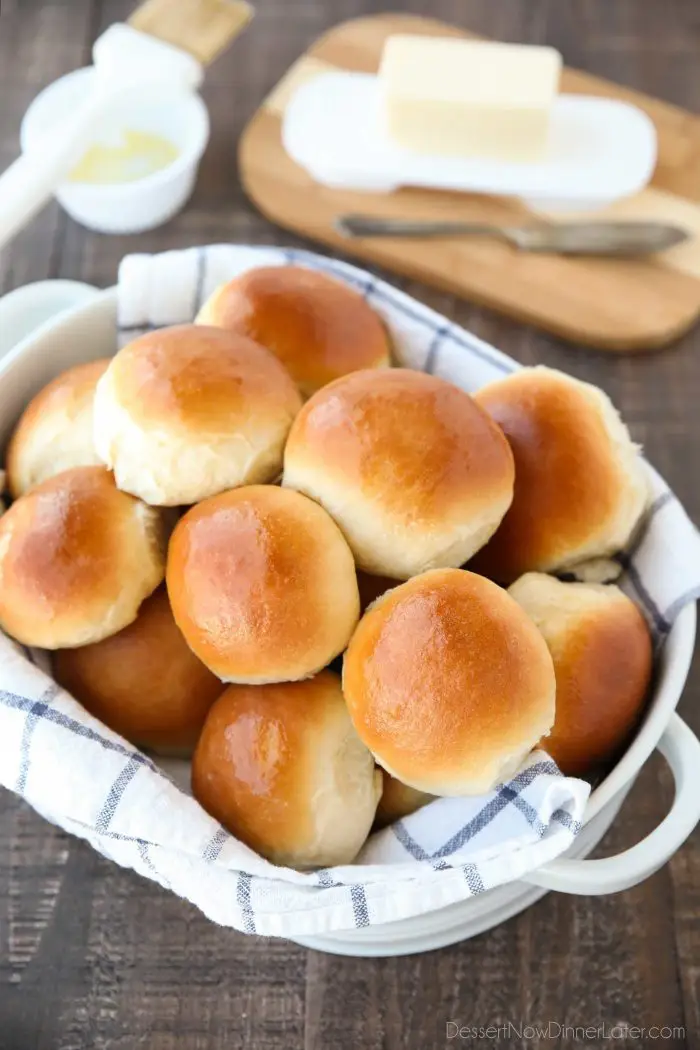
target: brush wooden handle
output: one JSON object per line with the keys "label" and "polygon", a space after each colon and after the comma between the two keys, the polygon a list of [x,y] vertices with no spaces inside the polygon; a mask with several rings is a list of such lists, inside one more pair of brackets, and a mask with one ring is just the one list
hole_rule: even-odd
{"label": "brush wooden handle", "polygon": [[212,63],[217,56],[222,53],[254,17],[254,8],[244,0],[147,0],[128,18],[128,24],[133,28],[190,53],[205,67]]}

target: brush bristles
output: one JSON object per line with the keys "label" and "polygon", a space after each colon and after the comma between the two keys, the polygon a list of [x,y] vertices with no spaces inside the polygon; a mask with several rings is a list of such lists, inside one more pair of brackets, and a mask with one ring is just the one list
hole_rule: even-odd
{"label": "brush bristles", "polygon": [[228,47],[231,42],[245,27],[255,14],[252,6],[244,0],[147,0],[133,14],[128,21],[133,28],[187,51],[203,65],[207,66]]}

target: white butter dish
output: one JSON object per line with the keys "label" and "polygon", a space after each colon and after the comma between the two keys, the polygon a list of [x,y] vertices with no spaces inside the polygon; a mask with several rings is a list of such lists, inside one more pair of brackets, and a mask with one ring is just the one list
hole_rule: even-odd
{"label": "white butter dish", "polygon": [[640,191],[649,182],[657,161],[657,136],[651,118],[635,106],[616,100],[580,95],[559,95],[552,110],[548,152],[543,162],[517,163],[483,159],[421,155],[394,145],[384,133],[379,82],[375,75],[345,72],[331,72],[318,75],[298,88],[284,112],[282,139],[287,153],[317,181],[330,187],[372,192],[391,192],[405,185],[518,197],[549,206],[597,208]]}

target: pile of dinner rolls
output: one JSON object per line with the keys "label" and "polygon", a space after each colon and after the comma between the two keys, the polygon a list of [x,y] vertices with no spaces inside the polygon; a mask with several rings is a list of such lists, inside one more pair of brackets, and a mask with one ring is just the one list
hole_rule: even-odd
{"label": "pile of dinner rolls", "polygon": [[566,774],[587,775],[618,755],[641,716],[652,670],[649,632],[636,606],[613,584],[565,582],[567,578],[610,579],[648,501],[645,466],[608,397],[593,387],[546,368],[524,368],[470,395],[435,376],[391,366],[391,338],[380,318],[356,291],[320,273],[289,265],[251,270],[217,290],[192,325],[161,329],[136,339],[111,358],[72,368],[41,389],[19,419],[5,456],[11,506],[0,519],[0,627],[22,644],[52,651],[55,678],[92,714],[136,745],[163,753],[192,756],[192,789],[202,806],[244,842],[273,862],[302,869],[352,862],[374,826],[385,826],[437,796],[483,794],[513,774],[533,747],[545,747]]}

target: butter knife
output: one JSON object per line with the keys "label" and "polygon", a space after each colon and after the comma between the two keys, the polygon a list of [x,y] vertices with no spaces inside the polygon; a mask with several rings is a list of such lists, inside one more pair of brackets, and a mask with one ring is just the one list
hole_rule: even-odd
{"label": "butter knife", "polygon": [[360,214],[347,214],[337,218],[334,225],[338,233],[350,238],[386,237],[419,238],[451,237],[467,235],[490,236],[507,242],[523,251],[568,254],[629,256],[657,252],[680,244],[689,239],[691,232],[668,223],[651,221],[573,222],[502,227],[488,224],[447,221],[417,221],[386,219]]}

